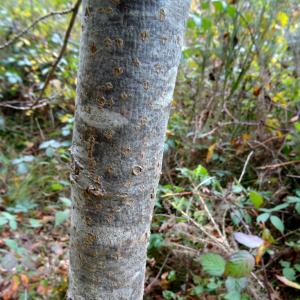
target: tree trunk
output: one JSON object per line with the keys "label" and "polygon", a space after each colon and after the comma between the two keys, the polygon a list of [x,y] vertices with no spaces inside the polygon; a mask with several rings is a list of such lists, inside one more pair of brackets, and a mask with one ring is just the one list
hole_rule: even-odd
{"label": "tree trunk", "polygon": [[75,121],[72,150],[72,172],[71,176],[73,204],[71,218],[72,225],[71,230],[69,286],[69,299],[76,300],[138,300],[143,298],[144,278],[147,246],[156,190],[160,175],[162,162],[164,139],[181,50],[185,20],[188,12],[189,0],[84,0],[83,5],[81,46]]}

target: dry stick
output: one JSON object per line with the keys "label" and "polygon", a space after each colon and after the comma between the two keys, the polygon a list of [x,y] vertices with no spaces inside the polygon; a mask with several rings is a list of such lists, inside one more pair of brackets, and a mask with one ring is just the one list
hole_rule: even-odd
{"label": "dry stick", "polygon": [[246,122],[235,120],[236,121],[225,122],[221,123],[220,121],[217,125],[217,126],[210,131],[203,134],[199,136],[199,138],[203,138],[213,134],[214,133],[219,129],[226,126],[235,125],[253,126],[259,126],[263,125],[259,122]]}
{"label": "dry stick", "polygon": [[300,160],[295,160],[293,161],[289,161],[281,163],[271,165],[261,166],[263,167],[259,167],[257,168],[263,170],[268,169],[274,169],[285,166],[293,164],[300,164]]}
{"label": "dry stick", "polygon": [[74,23],[82,0],[78,0],[74,6],[73,5],[72,12],[73,12],[71,17],[70,22],[64,37],[63,45],[60,52],[58,57],[57,58],[48,74],[44,85],[42,89],[38,98],[39,99],[42,97],[54,73],[67,47],[68,42]]}
{"label": "dry stick", "polygon": [[[195,249],[184,245],[178,244],[174,242],[167,242],[166,246],[173,247],[172,250],[174,251],[178,251],[179,250],[173,248],[180,248],[187,253],[191,254],[189,255],[194,255],[198,257],[199,257],[200,253],[200,251],[196,250]],[[206,242],[207,244],[207,241]]]}
{"label": "dry stick", "polygon": [[169,252],[165,259],[159,271],[156,276],[149,284],[145,289],[145,294],[149,293],[151,290],[151,288],[153,285],[159,278],[169,258],[170,254]]}
{"label": "dry stick", "polygon": [[228,242],[226,238],[222,233],[219,226],[214,219],[205,202],[196,189],[194,193],[198,196],[198,197],[204,208],[204,209],[208,216],[211,221],[212,222],[215,229],[218,233],[224,243],[225,247],[229,253],[231,250],[231,249]]}
{"label": "dry stick", "polygon": [[17,34],[11,39],[2,45],[0,45],[0,50],[5,48],[12,44],[17,40],[27,33],[39,23],[49,18],[50,17],[58,15],[64,15],[69,13],[73,11],[74,9],[74,7],[72,7],[72,8],[61,11],[53,11],[41,17],[36,20],[30,25],[22,31]]}
{"label": "dry stick", "polygon": [[48,105],[48,99],[42,99],[36,103],[31,104],[33,105],[27,106],[16,106],[12,105],[9,103],[0,103],[0,107],[4,107],[13,109],[17,110],[21,110],[25,111],[26,110],[30,110],[43,107],[47,105]]}
{"label": "dry stick", "polygon": [[254,272],[251,272],[251,276],[257,281],[261,288],[266,289],[266,288],[262,282],[256,275]]}
{"label": "dry stick", "polygon": [[254,153],[254,151],[251,151],[248,156],[243,168],[242,172],[238,181],[238,183],[242,183],[241,182],[244,176],[248,165],[251,158]]}
{"label": "dry stick", "polygon": [[43,132],[39,123],[38,118],[35,118],[36,123],[40,133],[42,140],[45,140],[45,136]]}
{"label": "dry stick", "polygon": [[204,227],[197,222],[187,214],[183,211],[177,208],[173,203],[169,202],[172,206],[174,208],[178,211],[191,222],[211,240],[211,242],[219,248],[223,250],[226,253],[228,253],[228,251],[227,247],[222,244],[219,240],[204,229]]}
{"label": "dry stick", "polygon": [[270,288],[269,282],[267,276],[267,274],[263,258],[262,258],[261,262],[262,261],[263,272],[264,280],[264,284],[266,288],[269,300],[272,300],[272,292]]}
{"label": "dry stick", "polygon": [[192,195],[193,193],[194,192],[184,191],[186,192],[174,193],[166,194],[160,197],[163,198],[175,196],[181,196]]}

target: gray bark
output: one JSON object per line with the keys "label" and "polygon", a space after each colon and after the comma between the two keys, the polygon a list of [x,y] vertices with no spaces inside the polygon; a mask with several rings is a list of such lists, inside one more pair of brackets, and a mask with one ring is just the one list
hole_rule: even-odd
{"label": "gray bark", "polygon": [[72,185],[72,199],[69,285],[68,298],[74,300],[128,300],[140,300],[143,296],[144,278],[147,246],[150,233],[150,226],[156,191],[161,171],[164,139],[180,56],[185,22],[189,7],[189,0],[83,0],[82,30],[76,106],[75,125],[73,136],[71,181]]}

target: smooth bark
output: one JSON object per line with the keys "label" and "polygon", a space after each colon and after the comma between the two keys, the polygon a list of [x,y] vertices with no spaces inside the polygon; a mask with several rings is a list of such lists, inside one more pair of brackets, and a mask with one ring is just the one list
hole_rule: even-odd
{"label": "smooth bark", "polygon": [[73,135],[71,180],[72,184],[72,201],[69,287],[68,298],[74,300],[137,300],[142,299],[143,295],[146,254],[156,190],[160,176],[163,152],[164,139],[182,46],[184,26],[189,7],[189,0],[83,0],[82,30],[76,106],[75,126]]}

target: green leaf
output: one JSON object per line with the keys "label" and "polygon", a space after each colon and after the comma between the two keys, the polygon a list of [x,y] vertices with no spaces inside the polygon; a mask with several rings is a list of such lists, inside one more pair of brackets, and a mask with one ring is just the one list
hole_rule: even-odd
{"label": "green leaf", "polygon": [[203,293],[204,289],[202,285],[199,285],[193,288],[192,289],[190,294],[194,296],[199,296]]}
{"label": "green leaf", "polygon": [[257,192],[255,191],[250,191],[249,196],[250,199],[253,205],[256,209],[260,208],[261,206],[264,202],[263,196]]}
{"label": "green leaf", "polygon": [[225,282],[225,284],[227,291],[238,291],[240,292],[247,287],[248,281],[248,279],[246,278],[238,278],[228,277]]}
{"label": "green leaf", "polygon": [[285,203],[278,205],[268,210],[271,212],[279,211],[283,210],[283,209],[288,207],[289,205],[288,203]]}
{"label": "green leaf", "polygon": [[288,203],[300,203],[300,197],[290,196],[289,195],[286,199]]}
{"label": "green leaf", "polygon": [[171,300],[175,300],[176,298],[176,294],[174,292],[166,290],[167,291],[163,291],[163,295],[164,299]]}
{"label": "green leaf", "polygon": [[242,192],[243,191],[243,187],[242,186],[238,184],[234,184],[232,187],[232,192],[236,194],[238,194]]}
{"label": "green leaf", "polygon": [[264,223],[269,219],[270,215],[270,213],[264,213],[257,216],[257,223]]}
{"label": "green leaf", "polygon": [[8,221],[7,218],[3,217],[0,217],[0,226],[1,226],[5,225]]}
{"label": "green leaf", "polygon": [[168,275],[168,277],[167,277],[169,282],[175,281],[176,279],[176,271],[172,270]]}
{"label": "green leaf", "polygon": [[214,6],[216,11],[219,12],[224,12],[227,7],[227,6],[226,2],[217,0],[216,0],[212,2]]}
{"label": "green leaf", "polygon": [[65,187],[63,185],[57,182],[56,183],[52,183],[51,186],[51,190],[54,191],[59,191],[63,189]]}
{"label": "green leaf", "polygon": [[300,272],[300,264],[295,264],[294,267],[297,272]]}
{"label": "green leaf", "polygon": [[243,250],[233,254],[228,261],[227,261],[225,270],[225,274],[235,278],[247,277],[252,271],[255,265],[255,261],[254,257],[247,251]]}
{"label": "green leaf", "polygon": [[201,9],[204,10],[211,8],[210,7],[208,0],[207,2],[202,2],[201,0]]}
{"label": "green leaf", "polygon": [[4,239],[5,244],[12,250],[16,252],[17,252],[19,248],[16,241],[12,239]]}
{"label": "green leaf", "polygon": [[295,205],[295,209],[299,215],[300,213],[300,203],[298,203]]}
{"label": "green leaf", "polygon": [[210,29],[211,29],[212,25],[212,23],[210,19],[206,17],[202,17],[202,21],[201,25],[203,30],[206,31]]}
{"label": "green leaf", "polygon": [[17,223],[15,217],[14,219],[10,219],[8,220],[10,228],[13,230],[16,230],[17,228]]}
{"label": "green leaf", "polygon": [[284,231],[284,225],[280,218],[279,218],[276,216],[271,216],[270,220],[272,224],[273,224],[276,229],[278,229],[282,234]]}
{"label": "green leaf", "polygon": [[31,227],[34,228],[38,228],[42,226],[42,225],[39,220],[31,218],[30,217],[29,222]]}
{"label": "green leaf", "polygon": [[296,273],[294,269],[292,268],[283,268],[283,273],[284,277],[288,279],[288,280],[295,281],[296,279]]}
{"label": "green leaf", "polygon": [[71,207],[72,202],[71,201],[69,198],[64,197],[60,197],[59,200],[67,207]]}
{"label": "green leaf", "polygon": [[70,213],[69,209],[67,209],[63,211],[57,211],[55,215],[55,226],[59,226],[60,225],[64,222],[69,218],[69,213]]}
{"label": "green leaf", "polygon": [[234,17],[235,16],[237,11],[235,7],[233,5],[229,5],[227,8],[227,13],[232,17]]}
{"label": "green leaf", "polygon": [[241,300],[241,296],[240,292],[236,291],[231,291],[225,295],[224,299],[229,300]]}
{"label": "green leaf", "polygon": [[16,230],[17,229],[17,225],[16,218],[15,216],[7,212],[2,212],[2,216],[4,216],[8,221],[9,225],[12,230]]}
{"label": "green leaf", "polygon": [[12,239],[4,239],[5,244],[12,250],[18,254],[21,255],[25,253],[26,253],[26,249],[22,248],[24,247],[19,247],[16,241]]}
{"label": "green leaf", "polygon": [[193,175],[196,177],[203,177],[208,176],[208,172],[206,168],[201,165],[198,165],[196,169],[193,170]]}
{"label": "green leaf", "polygon": [[150,235],[150,239],[148,247],[149,251],[151,249],[157,249],[161,248],[164,244],[164,242],[163,235],[159,233],[153,233]]}
{"label": "green leaf", "polygon": [[223,257],[217,254],[213,253],[206,253],[202,255],[201,255],[199,259],[199,260],[201,264],[204,272],[205,272],[212,276],[222,276],[225,270],[225,267],[226,263]]}

